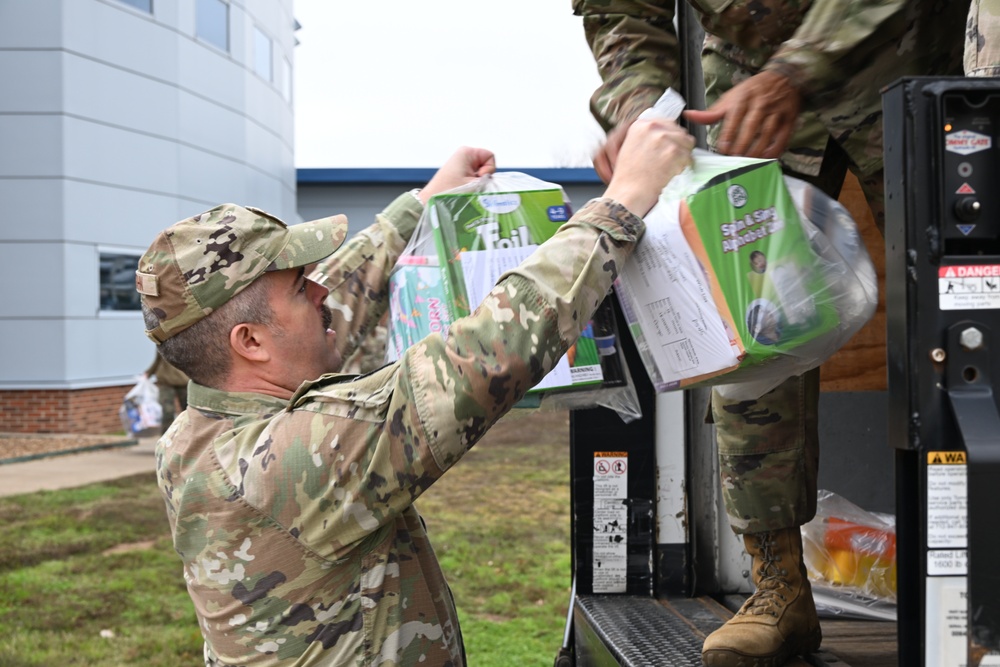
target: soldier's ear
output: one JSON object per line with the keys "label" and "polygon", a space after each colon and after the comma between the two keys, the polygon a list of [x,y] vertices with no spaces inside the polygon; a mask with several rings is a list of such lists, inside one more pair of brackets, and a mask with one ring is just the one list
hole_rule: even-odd
{"label": "soldier's ear", "polygon": [[271,354],[266,343],[270,340],[266,326],[261,324],[241,323],[233,327],[229,335],[230,346],[234,354],[238,357],[248,361],[262,363],[270,361]]}

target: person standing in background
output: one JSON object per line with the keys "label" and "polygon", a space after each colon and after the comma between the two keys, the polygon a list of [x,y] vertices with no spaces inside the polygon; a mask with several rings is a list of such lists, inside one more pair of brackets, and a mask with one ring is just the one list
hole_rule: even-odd
{"label": "person standing in background", "polygon": [[153,363],[145,372],[146,377],[155,377],[162,412],[161,423],[161,434],[166,432],[178,413],[187,408],[187,394],[188,376],[165,359],[157,351]]}

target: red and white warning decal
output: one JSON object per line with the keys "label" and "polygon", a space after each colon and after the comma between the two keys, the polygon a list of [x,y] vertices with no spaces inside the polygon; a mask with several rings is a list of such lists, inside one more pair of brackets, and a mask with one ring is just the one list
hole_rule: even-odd
{"label": "red and white warning decal", "polygon": [[945,135],[946,151],[964,155],[970,154],[989,149],[992,145],[992,139],[990,136],[968,130],[962,130]]}
{"label": "red and white warning decal", "polygon": [[1000,265],[986,264],[980,265],[945,266],[939,267],[939,309],[944,310],[963,310],[1000,309]]}

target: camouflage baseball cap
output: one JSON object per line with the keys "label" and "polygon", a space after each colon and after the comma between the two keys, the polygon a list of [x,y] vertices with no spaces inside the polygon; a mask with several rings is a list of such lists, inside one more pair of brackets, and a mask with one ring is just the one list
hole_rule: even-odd
{"label": "camouflage baseball cap", "polygon": [[158,327],[146,331],[147,336],[158,344],[191,326],[227,302],[265,272],[304,266],[329,256],[342,244],[347,230],[347,218],[339,215],[290,226],[260,209],[232,204],[223,204],[203,213],[178,222],[161,232],[139,261],[136,277],[136,288],[142,300],[159,319]]}

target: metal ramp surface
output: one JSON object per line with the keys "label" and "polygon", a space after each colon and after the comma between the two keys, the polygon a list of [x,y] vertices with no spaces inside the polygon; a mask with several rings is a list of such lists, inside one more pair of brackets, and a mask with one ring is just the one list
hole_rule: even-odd
{"label": "metal ramp surface", "polygon": [[[701,667],[701,647],[705,637],[733,614],[728,608],[708,597],[656,599],[648,597],[621,595],[581,595],[576,597],[573,614],[576,660],[577,667],[601,667],[618,665],[625,667]],[[891,622],[823,619],[824,645],[817,653],[790,661],[787,667],[889,667],[895,665],[896,624]]]}

